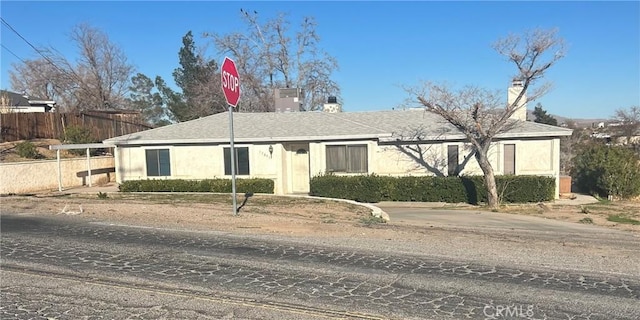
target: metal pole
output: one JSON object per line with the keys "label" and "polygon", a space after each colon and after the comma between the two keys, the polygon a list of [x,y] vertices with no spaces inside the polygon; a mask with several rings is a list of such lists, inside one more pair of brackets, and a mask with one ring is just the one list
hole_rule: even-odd
{"label": "metal pole", "polygon": [[62,189],[62,181],[61,168],[61,164],[60,149],[57,149],[56,152],[57,158],[58,184],[58,189],[61,193]]}
{"label": "metal pole", "polygon": [[233,118],[233,106],[229,104],[229,118],[230,140],[230,156],[232,176],[232,192],[233,212],[233,216],[237,216],[237,210],[236,187],[236,165],[235,158],[234,141]]}
{"label": "metal pole", "polygon": [[87,163],[87,175],[88,183],[89,187],[92,187],[91,172],[90,153],[90,148],[88,148],[86,149]]}

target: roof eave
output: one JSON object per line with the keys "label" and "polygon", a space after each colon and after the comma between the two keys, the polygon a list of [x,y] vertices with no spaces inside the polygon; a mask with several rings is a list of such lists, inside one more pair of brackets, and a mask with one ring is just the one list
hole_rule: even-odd
{"label": "roof eave", "polygon": [[[557,131],[553,132],[546,132],[542,133],[538,132],[508,133],[499,134],[494,137],[500,139],[506,139],[529,138],[543,138],[565,136],[569,136],[573,133],[564,131]],[[452,141],[467,140],[466,136],[462,134],[457,134],[455,135],[446,135],[430,136],[426,136],[420,141]],[[411,141],[409,140],[403,140],[396,137],[388,137],[380,139],[384,142],[405,141]]]}
{"label": "roof eave", "polygon": [[[365,134],[361,135],[346,135],[324,136],[309,136],[287,137],[273,137],[251,138],[234,138],[234,143],[268,143],[283,142],[314,141],[327,141],[354,140],[377,139],[383,139],[391,136],[391,134]],[[229,143],[230,139],[226,138],[213,138],[191,139],[163,139],[147,140],[125,139],[112,138],[102,141],[105,143],[116,145],[165,145],[188,144],[218,144]]]}

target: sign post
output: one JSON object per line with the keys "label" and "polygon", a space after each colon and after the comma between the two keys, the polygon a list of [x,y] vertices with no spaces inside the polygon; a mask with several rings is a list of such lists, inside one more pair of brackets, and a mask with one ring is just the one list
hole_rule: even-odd
{"label": "sign post", "polygon": [[234,143],[233,116],[233,108],[236,107],[240,97],[240,84],[239,75],[234,61],[228,57],[225,57],[224,61],[221,67],[221,82],[223,93],[228,104],[229,116],[230,146],[230,155],[232,179],[232,192],[233,214],[235,217],[237,214],[236,183],[236,165]]}

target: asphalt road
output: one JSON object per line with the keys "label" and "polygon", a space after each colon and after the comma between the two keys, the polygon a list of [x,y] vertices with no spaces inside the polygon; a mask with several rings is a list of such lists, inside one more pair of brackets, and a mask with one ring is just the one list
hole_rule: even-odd
{"label": "asphalt road", "polygon": [[312,319],[335,318],[362,319],[640,319],[640,276],[618,276],[580,271],[539,269],[535,267],[486,265],[432,257],[425,255],[394,254],[373,249],[345,249],[321,244],[292,242],[279,238],[241,236],[217,232],[195,232],[112,225],[20,215],[3,214],[1,218],[1,264],[0,319]]}

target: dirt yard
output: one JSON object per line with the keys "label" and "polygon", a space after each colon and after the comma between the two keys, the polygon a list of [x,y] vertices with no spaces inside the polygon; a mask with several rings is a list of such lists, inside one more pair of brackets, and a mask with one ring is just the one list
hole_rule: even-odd
{"label": "dirt yard", "polygon": [[543,218],[552,219],[570,222],[597,225],[622,230],[626,230],[640,232],[640,200],[628,200],[626,201],[617,201],[613,202],[605,201],[590,204],[580,205],[536,204],[503,206],[500,211],[508,213],[529,215]]}
{"label": "dirt yard", "polygon": [[[31,159],[20,157],[17,152],[15,146],[20,143],[26,141],[24,140],[0,143],[0,162],[14,162],[38,160],[52,159],[56,159],[56,150],[49,150],[49,146],[52,145],[61,144],[60,140],[54,139],[34,139],[29,141],[34,144],[39,155],[40,155],[38,159]],[[61,150],[61,158],[69,158],[78,157],[77,155],[73,155],[67,150]]]}
{"label": "dirt yard", "polygon": [[[92,219],[121,224],[148,225],[156,227],[179,228],[198,230],[211,230],[258,233],[265,233],[301,236],[313,233],[320,235],[347,235],[379,221],[371,217],[370,210],[364,207],[345,203],[323,200],[296,199],[268,196],[253,196],[240,208],[238,216],[233,216],[232,212],[231,197],[224,195],[178,194],[150,195],[110,194],[106,199],[99,199],[97,195],[74,194],[58,197],[53,196],[5,197],[0,199],[3,210],[16,213],[27,212],[34,212],[45,215],[63,215],[72,218]],[[238,206],[242,205],[244,198],[239,195]]]}
{"label": "dirt yard", "polygon": [[[328,200],[280,197],[263,195],[250,197],[243,206],[244,198],[239,194],[238,205],[242,205],[237,216],[232,215],[230,195],[212,194],[141,194],[112,193],[103,195],[102,199],[96,194],[47,194],[32,196],[13,196],[0,198],[2,212],[23,213],[35,213],[45,215],[65,216],[71,219],[90,219],[119,224],[146,225],[157,227],[202,230],[211,230],[294,236],[347,237],[367,235],[378,238],[398,237],[398,231],[405,237],[414,237],[417,229],[413,226],[392,221],[386,225],[370,215],[370,210],[361,206]],[[571,205],[535,204],[503,207],[500,211],[506,214],[521,214],[573,222],[606,226],[610,228],[640,232],[640,202],[617,202],[613,203],[599,203],[580,206]]]}

